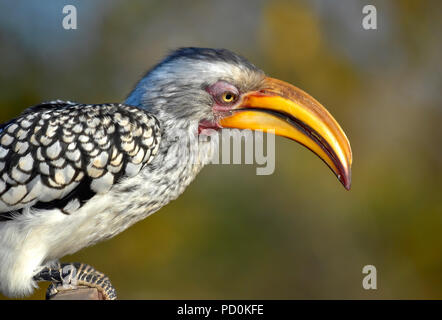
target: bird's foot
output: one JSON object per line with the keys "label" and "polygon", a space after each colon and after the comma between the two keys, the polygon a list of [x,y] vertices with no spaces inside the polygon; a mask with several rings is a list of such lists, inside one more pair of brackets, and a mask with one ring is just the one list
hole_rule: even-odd
{"label": "bird's foot", "polygon": [[81,263],[72,263],[62,264],[58,263],[55,267],[44,267],[33,279],[37,281],[50,281],[51,283],[46,293],[46,299],[51,299],[58,293],[86,287],[98,289],[99,295],[104,300],[116,300],[116,291],[107,276],[88,265]]}

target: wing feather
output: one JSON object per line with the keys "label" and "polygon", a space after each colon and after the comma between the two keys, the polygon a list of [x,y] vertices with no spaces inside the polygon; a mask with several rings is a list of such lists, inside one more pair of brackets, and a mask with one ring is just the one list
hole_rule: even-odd
{"label": "wing feather", "polygon": [[121,178],[134,176],[146,165],[151,162],[158,150],[161,136],[159,123],[155,117],[144,110],[136,107],[122,104],[111,104],[89,105],[57,100],[29,108],[21,116],[0,126],[0,218],[8,218],[8,213],[17,212],[27,207],[44,208],[59,208],[68,214],[74,211],[94,195],[108,192]]}

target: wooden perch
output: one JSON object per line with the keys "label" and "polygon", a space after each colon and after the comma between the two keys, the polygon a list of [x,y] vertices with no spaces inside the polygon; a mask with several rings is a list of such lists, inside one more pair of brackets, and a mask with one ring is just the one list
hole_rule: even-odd
{"label": "wooden perch", "polygon": [[104,300],[102,295],[96,288],[92,288],[83,286],[70,290],[61,291],[49,299],[52,300]]}

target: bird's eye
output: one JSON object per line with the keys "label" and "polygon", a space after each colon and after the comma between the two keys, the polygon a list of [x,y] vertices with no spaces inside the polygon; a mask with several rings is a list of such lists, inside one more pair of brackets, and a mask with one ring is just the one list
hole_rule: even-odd
{"label": "bird's eye", "polygon": [[230,106],[234,104],[238,100],[240,96],[240,92],[236,87],[229,83],[221,80],[205,88],[206,91],[211,95],[215,102],[219,105]]}
{"label": "bird's eye", "polygon": [[224,92],[222,96],[222,101],[225,103],[231,103],[236,100],[236,94],[233,93],[229,91],[225,92]]}

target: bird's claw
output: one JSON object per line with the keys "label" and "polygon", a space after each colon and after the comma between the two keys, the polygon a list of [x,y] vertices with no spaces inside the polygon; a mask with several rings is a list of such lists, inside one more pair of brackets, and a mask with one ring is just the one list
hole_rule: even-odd
{"label": "bird's claw", "polygon": [[52,299],[61,292],[74,291],[87,288],[95,288],[98,292],[98,296],[93,297],[89,297],[78,295],[71,295],[69,299],[88,299],[111,300],[117,300],[116,291],[107,276],[88,265],[80,263],[71,263],[69,264],[58,264],[58,266],[54,268],[47,267],[40,271],[33,279],[37,281],[50,281],[51,283],[46,294],[46,299]]}

